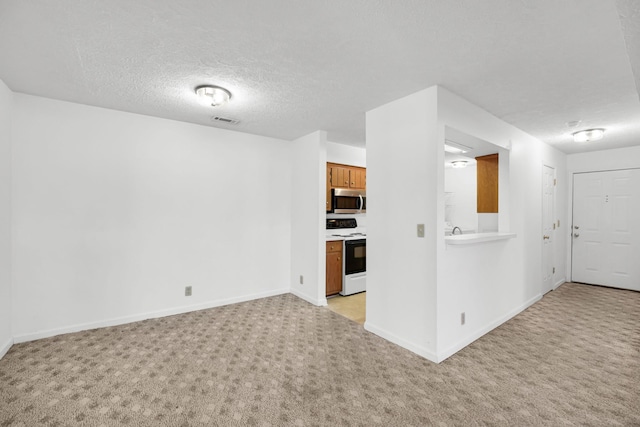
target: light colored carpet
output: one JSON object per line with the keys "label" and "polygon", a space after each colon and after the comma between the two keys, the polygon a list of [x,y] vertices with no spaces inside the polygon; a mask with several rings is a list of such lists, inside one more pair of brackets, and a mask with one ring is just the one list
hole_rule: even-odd
{"label": "light colored carpet", "polygon": [[123,425],[136,426],[181,425],[242,426],[262,425],[347,426],[507,425],[514,426],[545,425],[640,426],[640,293],[566,283],[529,309],[437,366],[364,330],[361,326],[324,308],[314,307],[290,294],[154,320],[71,334],[15,345],[0,363],[0,426]]}

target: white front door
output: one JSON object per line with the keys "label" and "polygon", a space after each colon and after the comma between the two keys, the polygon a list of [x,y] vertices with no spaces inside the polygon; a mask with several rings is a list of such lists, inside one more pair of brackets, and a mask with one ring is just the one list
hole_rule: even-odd
{"label": "white front door", "polygon": [[542,257],[543,272],[542,294],[547,293],[553,289],[555,269],[553,263],[553,246],[555,227],[554,200],[555,198],[555,172],[554,168],[545,165],[543,168],[543,199],[542,203],[543,209],[542,215],[543,231],[542,229],[543,248]]}
{"label": "white front door", "polygon": [[623,170],[574,174],[572,241],[572,281],[636,290],[640,290],[640,169],[627,169]]}

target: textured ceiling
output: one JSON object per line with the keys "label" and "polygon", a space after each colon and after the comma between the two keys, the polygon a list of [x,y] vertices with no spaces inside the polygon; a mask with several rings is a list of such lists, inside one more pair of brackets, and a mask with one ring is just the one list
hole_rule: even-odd
{"label": "textured ceiling", "polygon": [[[0,0],[0,77],[13,91],[292,140],[321,128],[332,141],[364,146],[364,112],[437,83],[531,134],[568,153],[640,144],[640,37],[638,0],[520,0],[447,1],[403,0],[273,0],[269,1],[155,0],[75,0]],[[193,92],[195,86],[207,83],[223,86],[233,93],[232,102],[218,109],[201,105]],[[609,130],[603,142],[578,145],[571,142],[570,132],[587,127],[604,127]],[[238,126],[210,122],[214,114],[240,120]],[[565,122],[581,120],[579,127],[569,128]]]}

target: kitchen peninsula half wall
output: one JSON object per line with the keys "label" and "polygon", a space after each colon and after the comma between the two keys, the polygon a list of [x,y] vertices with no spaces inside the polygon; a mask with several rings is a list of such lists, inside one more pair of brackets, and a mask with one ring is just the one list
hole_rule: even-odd
{"label": "kitchen peninsula half wall", "polygon": [[[542,276],[542,223],[538,212],[542,211],[541,187],[543,163],[560,168],[564,158],[562,153],[441,87],[433,86],[369,111],[366,115],[368,196],[375,202],[367,214],[368,248],[366,329],[437,363],[442,361],[517,314],[541,298]],[[477,215],[492,215],[494,227],[488,227],[480,221],[474,226],[473,214],[468,229],[476,229],[477,238],[457,236],[445,237],[447,193],[445,178],[445,143],[451,136],[452,129],[493,144],[496,151],[482,154],[499,153],[499,183],[498,212],[471,212]],[[409,209],[396,209],[410,202]]]}

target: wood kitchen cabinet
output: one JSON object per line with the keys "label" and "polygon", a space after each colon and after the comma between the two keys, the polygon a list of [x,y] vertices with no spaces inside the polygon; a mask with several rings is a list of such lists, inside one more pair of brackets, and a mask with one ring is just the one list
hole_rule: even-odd
{"label": "wood kitchen cabinet", "polygon": [[330,176],[331,188],[349,188],[350,180],[350,170],[348,167],[341,165],[331,165]]}
{"label": "wood kitchen cabinet", "polygon": [[366,189],[366,169],[364,168],[354,167],[350,169],[350,188],[357,189]]}
{"label": "wood kitchen cabinet", "polygon": [[331,188],[332,190],[331,181],[331,167],[329,163],[327,163],[326,184],[326,211],[328,212],[332,211],[333,207],[333,205],[331,195]]}
{"label": "wood kitchen cabinet", "polygon": [[477,165],[477,213],[498,213],[498,194],[499,190],[498,183],[499,157],[498,153],[484,156],[476,157]]}
{"label": "wood kitchen cabinet", "polygon": [[327,163],[327,184],[326,189],[327,193],[326,204],[326,211],[332,211],[331,189],[336,188],[345,188],[362,190],[366,190],[366,168],[332,163]]}
{"label": "wood kitchen cabinet", "polygon": [[342,289],[342,261],[343,241],[330,241],[326,243],[326,296],[338,294]]}

